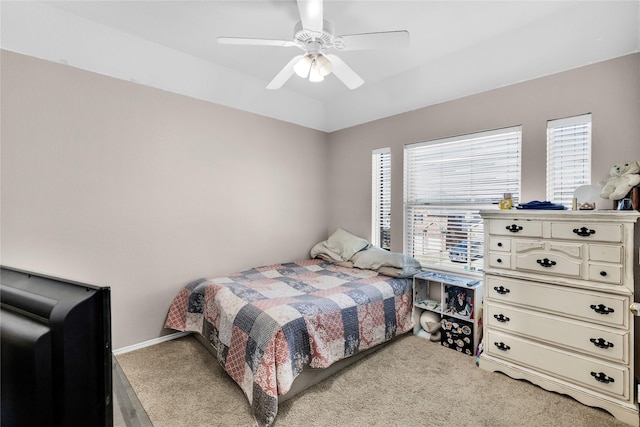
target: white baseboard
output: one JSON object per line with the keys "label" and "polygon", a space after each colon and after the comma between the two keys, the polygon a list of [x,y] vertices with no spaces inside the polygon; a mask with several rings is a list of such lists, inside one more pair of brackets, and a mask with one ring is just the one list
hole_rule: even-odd
{"label": "white baseboard", "polygon": [[165,335],[157,338],[132,345],[113,350],[113,355],[119,355],[150,346],[158,344],[185,336],[192,332],[177,332],[171,334]]}

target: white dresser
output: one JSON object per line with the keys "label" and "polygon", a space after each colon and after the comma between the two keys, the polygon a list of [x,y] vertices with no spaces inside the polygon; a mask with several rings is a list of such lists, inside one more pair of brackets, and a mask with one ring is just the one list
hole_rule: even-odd
{"label": "white dresser", "polygon": [[640,426],[637,377],[640,373],[640,323],[634,313],[640,300],[640,236],[639,211],[568,211],[500,210],[481,211],[485,228],[484,270],[484,336],[480,367],[490,371],[500,371],[512,377],[525,379],[546,389],[569,395],[587,405],[603,408],[622,421],[635,426]]}

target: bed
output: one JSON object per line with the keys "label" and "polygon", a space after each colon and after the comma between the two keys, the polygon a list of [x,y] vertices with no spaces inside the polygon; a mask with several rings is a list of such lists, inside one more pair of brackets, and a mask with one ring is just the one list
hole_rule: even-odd
{"label": "bed", "polygon": [[419,264],[411,258],[374,248],[365,240],[339,229],[327,240],[313,246],[310,259],[254,268],[225,276],[197,279],[179,291],[169,310],[165,327],[181,331],[191,331],[201,336],[226,372],[240,387],[251,405],[257,425],[272,426],[278,410],[278,403],[334,372],[339,367],[413,329],[411,276],[419,269]]}

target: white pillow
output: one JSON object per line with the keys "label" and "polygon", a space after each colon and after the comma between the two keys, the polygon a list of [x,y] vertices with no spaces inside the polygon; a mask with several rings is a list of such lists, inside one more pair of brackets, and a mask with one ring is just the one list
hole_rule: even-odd
{"label": "white pillow", "polygon": [[338,228],[329,238],[326,242],[326,248],[332,252],[340,255],[343,261],[348,261],[356,253],[362,250],[370,247],[370,243],[366,240],[350,233],[340,228]]}
{"label": "white pillow", "polygon": [[318,243],[310,250],[311,258],[318,258],[326,261],[335,263],[338,262],[342,262],[341,255],[340,255],[328,249],[326,240]]}

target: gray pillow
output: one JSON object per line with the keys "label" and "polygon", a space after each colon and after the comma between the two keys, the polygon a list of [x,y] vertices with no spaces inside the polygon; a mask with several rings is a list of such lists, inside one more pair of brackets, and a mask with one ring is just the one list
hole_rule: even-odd
{"label": "gray pillow", "polygon": [[408,269],[420,269],[421,265],[415,258],[400,253],[390,252],[377,247],[373,247],[355,255],[352,260],[356,268],[363,268],[376,270],[382,267],[393,267],[405,270]]}

